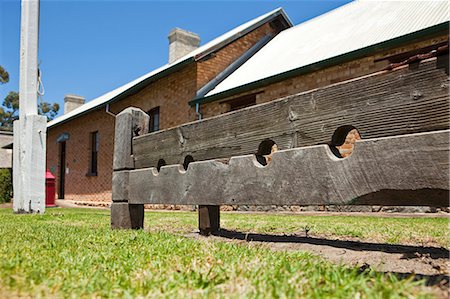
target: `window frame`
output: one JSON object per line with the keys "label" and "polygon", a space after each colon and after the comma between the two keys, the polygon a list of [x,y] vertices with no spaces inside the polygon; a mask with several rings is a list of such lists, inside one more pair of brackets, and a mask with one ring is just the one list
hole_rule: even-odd
{"label": "window frame", "polygon": [[160,130],[160,105],[149,110],[147,113],[149,116],[149,133],[154,132],[156,132]]}
{"label": "window frame", "polygon": [[98,130],[96,131],[90,132],[89,137],[89,158],[90,156],[87,176],[98,176],[98,163],[99,143],[99,132]]}

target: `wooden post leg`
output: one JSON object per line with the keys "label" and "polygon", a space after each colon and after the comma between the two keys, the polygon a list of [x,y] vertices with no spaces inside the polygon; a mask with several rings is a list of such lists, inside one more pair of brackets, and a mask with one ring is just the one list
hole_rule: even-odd
{"label": "wooden post leg", "polygon": [[130,107],[117,114],[115,122],[114,157],[113,163],[112,192],[111,217],[111,228],[116,229],[120,228],[125,229],[139,229],[143,228],[144,214],[144,204],[128,204],[129,178],[129,171],[134,169],[134,162],[132,148],[132,141],[134,136],[135,137],[148,132],[149,115],[137,108]]}
{"label": "wooden post leg", "polygon": [[111,228],[116,229],[143,229],[144,215],[144,204],[129,204],[125,202],[113,202],[111,206]]}
{"label": "wooden post leg", "polygon": [[198,211],[199,221],[199,226],[200,234],[207,236],[218,231],[220,228],[220,206],[210,205],[199,205]]}

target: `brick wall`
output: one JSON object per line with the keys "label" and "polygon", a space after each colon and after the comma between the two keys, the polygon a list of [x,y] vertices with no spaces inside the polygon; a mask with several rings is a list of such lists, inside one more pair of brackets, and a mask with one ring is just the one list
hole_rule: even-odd
{"label": "brick wall", "polygon": [[343,144],[340,146],[336,146],[336,147],[339,151],[339,152],[343,159],[351,155],[354,149],[354,148],[356,141],[361,139],[361,137],[357,129],[354,129],[349,132],[348,133]]}
{"label": "brick wall", "polygon": [[[66,199],[73,199],[89,201],[103,199],[110,199],[110,195],[112,172],[112,157],[114,126],[114,118],[103,111],[105,110],[99,110],[90,113],[58,126],[49,130],[47,136],[47,168],[57,177],[57,193],[59,189],[59,149],[60,145],[56,141],[58,136],[63,133],[69,133],[70,137],[66,142],[66,167],[67,171],[65,177],[66,181],[65,188]],[[88,176],[90,160],[90,133],[98,130],[99,138],[98,171],[98,176]]]}
{"label": "brick wall", "polygon": [[189,109],[188,102],[195,96],[196,90],[196,64],[190,64],[184,68],[166,77],[160,79],[150,84],[136,94],[132,95],[125,99],[111,105],[111,111],[116,114],[130,106],[137,107],[146,112],[158,106],[160,107],[160,129],[164,129],[188,122],[194,117],[196,111]]}
{"label": "brick wall", "polygon": [[197,65],[198,68],[197,73],[197,88],[199,89],[214,78],[229,65],[241,56],[246,51],[256,44],[260,39],[269,34],[275,34],[276,30],[268,23],[267,23],[250,32],[243,38],[237,40],[221,49],[206,59],[199,61]]}
{"label": "brick wall", "polygon": [[[84,201],[109,201],[111,197],[111,187],[114,138],[114,118],[101,109],[76,118],[69,122],[50,129],[48,133],[48,150],[47,161],[48,167],[57,178],[59,183],[59,146],[56,142],[57,137],[63,133],[69,133],[70,137],[66,142],[66,167],[68,171],[65,177],[65,199]],[[145,111],[160,106],[160,129],[172,127],[189,121],[191,112],[187,103],[195,94],[195,86],[196,82],[195,63],[177,72],[152,83],[137,93],[119,102],[111,104],[110,111],[116,114],[130,106],[138,107]],[[99,131],[98,176],[87,176],[90,160],[90,132]]]}

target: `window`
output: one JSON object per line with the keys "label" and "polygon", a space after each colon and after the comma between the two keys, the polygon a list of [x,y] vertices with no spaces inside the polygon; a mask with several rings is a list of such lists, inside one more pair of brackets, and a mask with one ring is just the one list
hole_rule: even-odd
{"label": "window", "polygon": [[147,112],[150,117],[149,122],[149,132],[152,132],[159,131],[160,127],[160,111],[159,107],[156,107]]}
{"label": "window", "polygon": [[99,141],[98,130],[94,132],[90,133],[90,162],[88,175],[93,176],[97,176],[98,157],[99,145]]}

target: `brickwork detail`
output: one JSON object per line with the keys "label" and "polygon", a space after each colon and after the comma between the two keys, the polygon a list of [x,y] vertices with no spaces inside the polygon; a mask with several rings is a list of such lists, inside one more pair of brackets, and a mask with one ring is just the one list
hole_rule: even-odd
{"label": "brickwork detail", "polygon": [[262,26],[250,32],[243,38],[241,38],[228,45],[216,52],[207,59],[198,62],[197,67],[197,89],[199,89],[214,78],[228,66],[242,55],[246,51],[256,44],[260,39],[269,34],[275,34],[275,30],[267,23]]}
{"label": "brickwork detail", "polygon": [[[60,144],[56,141],[59,136],[64,133],[69,133],[69,138],[66,142],[66,150],[65,199],[74,200],[94,201],[99,200],[111,200],[112,160],[112,156],[114,129],[114,119],[111,115],[106,114],[104,110],[98,110],[75,119],[70,122],[62,124],[49,130],[47,136],[47,168],[56,176],[57,188],[58,193],[60,180],[59,175],[60,164],[59,157],[59,152]],[[89,176],[90,150],[90,133],[98,130],[99,138],[98,171],[98,176]]]}
{"label": "brickwork detail", "polygon": [[357,129],[352,129],[347,135],[344,143],[340,146],[336,146],[340,153],[343,158],[350,156],[353,152],[356,141],[361,139],[361,137]]}

